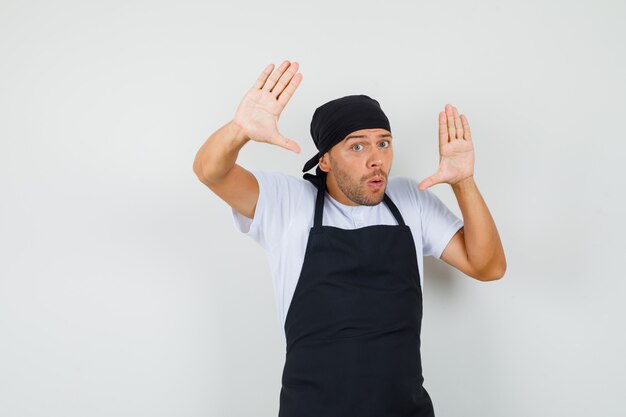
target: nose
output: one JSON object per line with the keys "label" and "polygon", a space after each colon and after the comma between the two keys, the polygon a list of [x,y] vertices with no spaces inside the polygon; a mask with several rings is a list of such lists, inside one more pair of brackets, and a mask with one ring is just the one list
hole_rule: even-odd
{"label": "nose", "polygon": [[383,164],[382,150],[378,149],[377,149],[373,151],[368,159],[368,160],[367,164],[369,168],[380,168]]}
{"label": "nose", "polygon": [[381,159],[376,159],[374,160],[370,160],[369,164],[369,168],[377,168],[381,167],[383,162],[382,161]]}

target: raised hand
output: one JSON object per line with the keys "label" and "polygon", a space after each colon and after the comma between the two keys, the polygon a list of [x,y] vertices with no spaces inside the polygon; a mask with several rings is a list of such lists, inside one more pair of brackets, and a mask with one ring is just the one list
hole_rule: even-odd
{"label": "raised hand", "polygon": [[255,83],[243,98],[236,111],[233,122],[240,127],[245,135],[254,141],[274,144],[300,154],[301,149],[297,143],[283,136],[278,129],[278,121],[281,113],[292,96],[302,79],[302,74],[297,72],[299,67],[299,63],[285,60],[272,75],[274,64],[269,64],[263,71]]}
{"label": "raised hand", "polygon": [[447,183],[453,185],[474,175],[474,148],[471,136],[471,132],[467,118],[463,115],[459,115],[458,110],[450,104],[446,104],[444,112],[439,112],[439,151],[440,155],[439,166],[436,173],[420,182],[418,187],[421,191],[439,183]]}

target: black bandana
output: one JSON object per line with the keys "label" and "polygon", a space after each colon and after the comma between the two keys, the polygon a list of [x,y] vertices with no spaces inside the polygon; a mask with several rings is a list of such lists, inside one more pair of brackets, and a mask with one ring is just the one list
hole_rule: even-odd
{"label": "black bandana", "polygon": [[363,129],[383,128],[391,132],[390,124],[388,119],[380,107],[379,102],[365,95],[349,95],[326,103],[316,109],[311,122],[310,133],[319,152],[310,159],[303,167],[303,178],[310,181],[318,188],[320,180],[325,180],[325,173],[317,166],[315,175],[305,173],[318,164],[319,158],[352,132]]}

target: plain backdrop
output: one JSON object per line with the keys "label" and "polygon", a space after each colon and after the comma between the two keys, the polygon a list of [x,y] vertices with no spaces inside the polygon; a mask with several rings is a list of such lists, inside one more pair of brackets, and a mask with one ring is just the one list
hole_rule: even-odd
{"label": "plain backdrop", "polygon": [[[196,152],[209,135],[233,117],[237,105],[268,63],[299,62],[304,79],[280,118],[281,132],[301,145],[301,155],[268,144],[250,143],[240,153],[239,163],[248,168],[280,171],[300,177],[303,164],[316,152],[308,130],[313,110],[326,101],[349,94],[366,94],[379,100],[393,127],[396,151],[392,173],[421,180],[434,173],[438,163],[437,114],[450,102],[468,117],[475,143],[475,180],[495,220],[506,251],[508,269],[502,281],[478,282],[434,258],[426,257],[422,348],[425,383],[439,417],[623,416],[626,379],[624,236],[625,72],[626,4],[619,0],[542,1],[237,1],[0,1],[0,413],[2,417],[85,416],[277,416],[284,352],[267,259],[260,245],[235,230],[229,207],[198,180],[191,169]],[[461,214],[449,184],[431,188],[457,215]]]}

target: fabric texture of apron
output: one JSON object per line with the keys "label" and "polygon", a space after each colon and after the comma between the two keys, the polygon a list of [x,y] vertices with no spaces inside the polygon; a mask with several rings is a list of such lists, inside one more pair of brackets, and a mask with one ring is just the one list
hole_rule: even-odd
{"label": "fabric texture of apron", "polygon": [[423,386],[420,350],[420,338],[422,314],[422,294],[415,246],[412,234],[395,205],[386,193],[383,200],[394,216],[399,225],[375,225],[354,229],[342,229],[331,226],[321,226],[326,185],[323,180],[317,190],[314,225],[310,230],[301,273],[285,320],[286,358],[282,376],[279,417],[435,417],[431,398]]}

